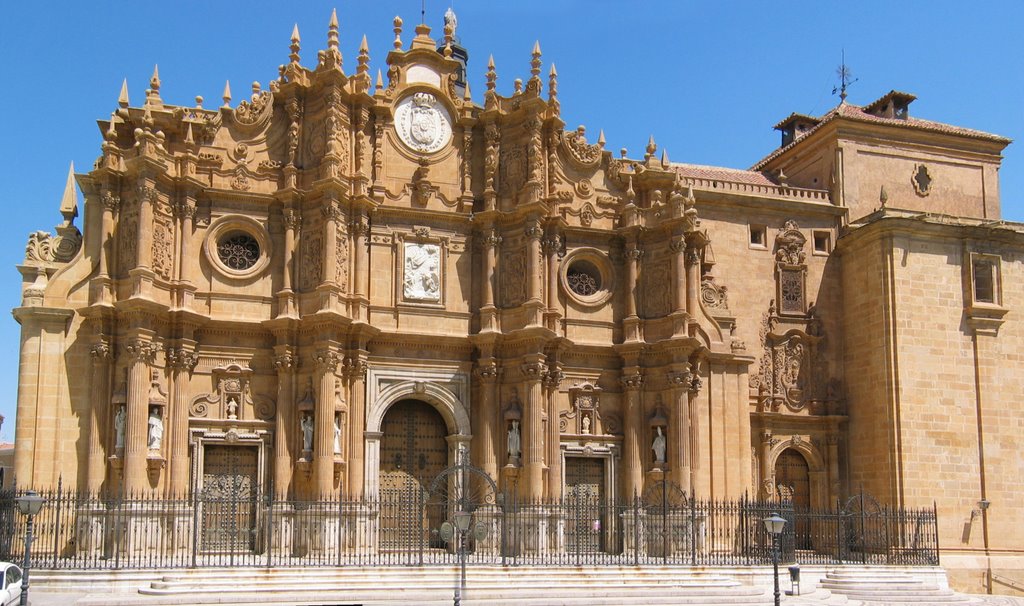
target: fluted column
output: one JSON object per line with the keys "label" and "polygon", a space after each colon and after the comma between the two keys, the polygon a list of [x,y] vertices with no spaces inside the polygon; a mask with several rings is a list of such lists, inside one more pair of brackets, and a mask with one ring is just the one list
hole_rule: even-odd
{"label": "fluted column", "polygon": [[687,289],[686,252],[686,245],[684,237],[676,237],[670,243],[670,248],[673,254],[674,268],[673,309],[678,313],[687,311]]}
{"label": "fluted column", "polygon": [[148,435],[148,398],[151,379],[150,370],[157,348],[149,338],[133,337],[125,344],[125,351],[129,358],[127,390],[127,403],[124,468],[125,491],[130,494],[148,489],[147,473]]}
{"label": "fluted column", "polygon": [[278,374],[278,386],[277,409],[275,417],[275,455],[273,483],[275,491],[275,498],[279,500],[286,499],[290,493],[293,471],[293,463],[297,458],[295,450],[296,437],[294,426],[294,395],[296,360],[294,353],[289,346],[275,348],[276,352],[274,364]]}
{"label": "fluted column", "polygon": [[108,425],[110,394],[110,367],[111,353],[109,344],[101,336],[101,341],[90,348],[90,354],[93,361],[90,394],[89,434],[88,439],[89,448],[87,480],[87,490],[93,494],[98,493],[101,489],[106,476],[107,453],[105,441],[105,429]]}
{"label": "fluted column", "polygon": [[827,496],[827,503],[832,503],[839,498],[840,490],[839,441],[839,436],[835,433],[831,433],[827,436],[829,476],[829,492]]}
{"label": "fluted column", "polygon": [[153,206],[159,194],[155,188],[147,183],[143,183],[138,186],[136,191],[139,205],[138,242],[136,266],[148,269],[152,269],[152,251],[154,219],[154,211]]}
{"label": "fluted column", "polygon": [[528,300],[540,303],[541,265],[540,267],[541,253],[541,239],[543,235],[543,231],[538,223],[529,223],[525,229],[525,233],[527,240],[527,294]]}
{"label": "fluted column", "polygon": [[498,480],[497,453],[495,449],[498,423],[498,413],[495,401],[495,394],[498,370],[496,365],[493,361],[479,362],[475,372],[480,383],[479,388],[479,405],[476,412],[473,416],[474,425],[473,429],[474,443],[477,447],[475,459],[479,462],[481,468],[493,479]]}
{"label": "fluted column", "polygon": [[328,498],[333,492],[334,440],[334,410],[336,377],[335,373],[340,361],[339,353],[329,348],[318,350],[315,356],[317,392],[315,414],[315,428],[313,444],[313,453],[315,464],[316,495],[321,498]]}
{"label": "fluted column", "polygon": [[643,382],[643,376],[638,369],[625,370],[621,380],[624,392],[623,413],[624,436],[622,461],[623,469],[622,497],[628,500],[642,493],[643,483],[643,473],[641,459],[641,449],[645,446],[640,443],[642,427],[642,418],[640,392]]}
{"label": "fluted column", "polygon": [[562,238],[557,234],[552,234],[543,241],[543,248],[547,261],[547,280],[546,307],[552,311],[556,310],[558,306],[558,267],[559,257],[562,250]]}
{"label": "fluted column", "polygon": [[283,212],[285,227],[285,245],[282,257],[282,287],[284,291],[294,291],[293,276],[294,255],[296,238],[296,230],[300,221],[300,216],[298,211],[294,209],[287,209]]}
{"label": "fluted column", "polygon": [[691,495],[690,474],[690,422],[689,387],[691,378],[688,368],[681,371],[673,371],[668,373],[668,382],[671,387],[672,408],[670,412],[668,442],[668,452],[669,476],[671,480],[689,495]]}
{"label": "fluted column", "polygon": [[356,297],[366,297],[368,281],[367,277],[368,259],[369,254],[366,244],[366,238],[369,232],[369,226],[364,217],[359,217],[350,224],[350,233],[354,248],[354,276],[352,292]]}
{"label": "fluted column", "polygon": [[637,303],[638,293],[637,289],[638,269],[638,264],[643,255],[643,250],[634,245],[626,250],[627,265],[627,294],[625,304],[626,317],[633,318],[637,316],[637,311],[638,307]]}
{"label": "fluted column", "polygon": [[104,190],[101,195],[102,208],[101,223],[101,244],[99,252],[98,277],[108,277],[112,270],[110,257],[111,249],[114,245],[113,234],[114,216],[120,205],[120,197],[108,190]]}
{"label": "fluted column", "polygon": [[697,317],[699,309],[699,300],[701,272],[700,263],[700,256],[697,249],[691,247],[686,249],[685,256],[686,290],[686,307],[691,317]]}
{"label": "fluted column", "polygon": [[337,235],[339,222],[342,216],[340,206],[337,200],[326,200],[322,210],[325,219],[324,224],[323,269],[322,282],[326,284],[336,284],[337,280]]}
{"label": "fluted column", "polygon": [[774,483],[772,481],[772,470],[770,464],[771,450],[776,440],[770,430],[764,430],[761,435],[760,468],[761,483],[760,492],[760,497],[765,499],[772,498],[775,493]]}
{"label": "fluted column", "polygon": [[480,332],[487,332],[497,330],[495,318],[495,283],[497,268],[497,258],[496,249],[501,244],[502,238],[492,229],[483,239],[484,256],[483,277],[481,284],[481,307]]}
{"label": "fluted column", "polygon": [[547,417],[547,429],[546,454],[548,471],[547,494],[548,499],[559,499],[562,491],[562,462],[560,448],[561,433],[558,406],[558,396],[560,383],[564,376],[560,368],[555,367],[546,374],[543,381],[546,393]]}
{"label": "fluted column", "polygon": [[195,349],[195,343],[191,341],[184,341],[167,350],[167,365],[171,372],[170,381],[171,385],[170,422],[169,442],[170,478],[167,492],[173,496],[184,496],[189,488],[189,449],[188,440],[189,396],[189,380],[198,358]]}
{"label": "fluted column", "polygon": [[525,496],[530,499],[541,499],[544,493],[543,476],[544,463],[543,432],[543,422],[544,404],[542,390],[542,380],[547,371],[546,364],[540,360],[532,360],[521,365],[524,379],[525,407],[524,413],[523,450],[525,454],[526,486]]}
{"label": "fluted column", "polygon": [[349,413],[348,422],[349,445],[347,462],[349,483],[348,490],[349,498],[357,499],[363,496],[365,478],[364,463],[365,437],[364,439],[365,423],[366,391],[365,386],[367,367],[365,352],[361,351],[357,355],[349,357],[346,361],[349,373],[350,383]]}
{"label": "fluted column", "polygon": [[193,228],[194,219],[197,211],[195,198],[191,195],[187,195],[182,202],[179,208],[181,218],[180,251],[178,260],[179,268],[178,272],[179,280],[183,282],[190,282],[190,263],[193,254],[192,250]]}

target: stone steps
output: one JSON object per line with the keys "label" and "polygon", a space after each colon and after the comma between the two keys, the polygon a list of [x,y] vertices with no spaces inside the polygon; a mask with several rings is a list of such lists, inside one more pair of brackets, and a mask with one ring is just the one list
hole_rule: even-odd
{"label": "stone steps", "polygon": [[886,605],[965,604],[976,602],[973,598],[956,592],[930,579],[915,575],[912,571],[879,567],[863,568],[835,569],[828,572],[818,585],[821,589],[826,589],[837,595],[842,595],[850,599],[868,604],[875,603],[885,603]]}

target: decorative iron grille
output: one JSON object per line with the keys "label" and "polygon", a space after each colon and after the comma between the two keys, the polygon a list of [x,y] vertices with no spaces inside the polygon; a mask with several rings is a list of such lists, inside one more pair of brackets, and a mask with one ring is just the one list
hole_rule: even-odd
{"label": "decorative iron grille", "polygon": [[234,232],[221,239],[217,245],[218,257],[224,265],[233,270],[245,270],[254,266],[259,259],[260,251],[258,242],[249,234],[238,232]]}

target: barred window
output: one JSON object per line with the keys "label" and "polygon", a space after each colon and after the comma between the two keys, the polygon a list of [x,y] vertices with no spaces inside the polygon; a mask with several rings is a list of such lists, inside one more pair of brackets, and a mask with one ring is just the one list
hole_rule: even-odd
{"label": "barred window", "polygon": [[246,270],[254,266],[260,257],[260,247],[255,238],[245,232],[232,232],[221,238],[217,245],[217,253],[220,260],[226,267],[235,270]]}
{"label": "barred window", "polygon": [[566,282],[571,290],[575,293],[581,296],[589,296],[598,292],[601,287],[601,273],[591,264],[582,260],[574,263],[569,267],[566,273]]}

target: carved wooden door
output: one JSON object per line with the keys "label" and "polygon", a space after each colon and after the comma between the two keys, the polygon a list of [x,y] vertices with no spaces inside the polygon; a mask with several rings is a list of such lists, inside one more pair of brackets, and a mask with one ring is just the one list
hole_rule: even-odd
{"label": "carved wooden door", "polygon": [[[810,506],[810,494],[809,467],[803,455],[794,449],[789,448],[780,453],[775,466],[775,480],[779,498],[791,502],[795,510],[807,510]],[[811,539],[806,516],[799,516],[794,529],[794,536],[797,549],[807,549],[811,547]]]}
{"label": "carved wooden door", "polygon": [[201,499],[202,513],[202,547],[204,551],[227,552],[252,551],[255,547],[257,524],[256,509],[259,489],[258,482],[258,453],[255,447],[227,445],[207,445],[204,452]]}
{"label": "carved wooden door", "polygon": [[390,551],[418,551],[425,546],[442,546],[437,532],[446,515],[442,508],[424,508],[427,497],[426,492],[432,480],[448,466],[447,426],[439,413],[428,404],[414,400],[403,400],[393,405],[383,417],[380,452],[381,548]]}
{"label": "carved wooden door", "polygon": [[593,553],[602,551],[604,530],[606,523],[606,512],[604,475],[604,460],[599,458],[575,457],[566,457],[566,482],[565,493],[567,548],[570,553]]}

